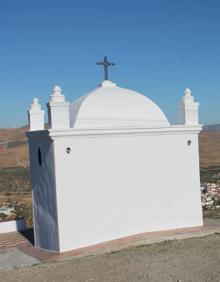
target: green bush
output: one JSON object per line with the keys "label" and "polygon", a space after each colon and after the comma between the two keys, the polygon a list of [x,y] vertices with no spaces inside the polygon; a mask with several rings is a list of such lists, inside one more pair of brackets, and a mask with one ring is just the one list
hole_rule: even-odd
{"label": "green bush", "polygon": [[8,216],[6,214],[2,213],[0,213],[0,218],[2,219],[4,219]]}

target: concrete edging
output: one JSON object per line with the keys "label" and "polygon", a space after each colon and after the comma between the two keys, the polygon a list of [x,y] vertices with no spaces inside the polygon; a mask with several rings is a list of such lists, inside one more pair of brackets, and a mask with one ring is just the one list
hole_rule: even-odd
{"label": "concrete edging", "polygon": [[14,219],[16,220],[4,221],[0,222],[0,234],[2,233],[17,232],[22,231],[27,229],[26,223],[24,219]]}

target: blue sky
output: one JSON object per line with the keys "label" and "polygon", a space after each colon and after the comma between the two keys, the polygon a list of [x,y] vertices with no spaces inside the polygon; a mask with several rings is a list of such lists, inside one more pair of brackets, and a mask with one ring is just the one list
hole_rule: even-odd
{"label": "blue sky", "polygon": [[159,0],[112,0],[106,1],[100,0],[35,0],[9,0],[0,2],[0,95],[1,99],[0,116],[0,127],[12,127],[27,124],[26,112],[33,98],[37,96],[44,107],[55,84],[59,84],[68,100],[72,101],[77,97],[94,88],[99,84],[103,77],[103,69],[95,64],[106,55],[118,65],[111,68],[110,79],[122,87],[131,88],[144,94],[159,104],[171,122],[176,123],[178,115],[178,105],[186,87],[190,87],[196,100],[200,102],[200,121],[205,124],[220,123],[220,1],[210,0]]}

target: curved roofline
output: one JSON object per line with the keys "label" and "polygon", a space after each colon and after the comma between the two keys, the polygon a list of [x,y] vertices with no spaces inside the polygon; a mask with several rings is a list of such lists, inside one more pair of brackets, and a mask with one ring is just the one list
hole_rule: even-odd
{"label": "curved roofline", "polygon": [[143,94],[126,88],[118,87],[109,81],[110,85],[101,85],[95,89],[80,97],[70,104],[70,127],[74,127],[78,125],[79,127],[88,125],[90,129],[93,122],[95,126],[100,127],[109,126],[115,124],[121,124],[121,126],[126,126],[126,121],[128,126],[136,123],[147,124],[152,124],[153,127],[155,124],[170,125],[164,113],[156,103]]}

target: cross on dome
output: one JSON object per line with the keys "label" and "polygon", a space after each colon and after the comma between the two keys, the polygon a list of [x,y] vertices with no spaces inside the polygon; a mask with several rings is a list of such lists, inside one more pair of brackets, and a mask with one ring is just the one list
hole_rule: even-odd
{"label": "cross on dome", "polygon": [[95,64],[99,65],[103,65],[104,69],[104,79],[107,80],[108,80],[108,68],[109,66],[113,66],[116,64],[114,63],[109,62],[107,56],[105,56],[102,62],[98,62]]}

